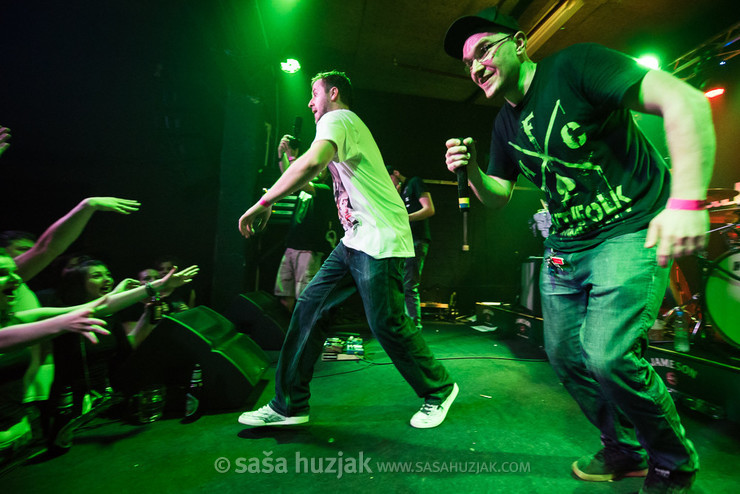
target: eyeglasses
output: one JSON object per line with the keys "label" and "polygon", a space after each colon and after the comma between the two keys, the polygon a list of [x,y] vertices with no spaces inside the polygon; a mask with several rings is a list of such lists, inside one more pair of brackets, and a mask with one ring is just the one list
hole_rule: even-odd
{"label": "eyeglasses", "polygon": [[514,33],[509,35],[494,42],[486,43],[479,46],[476,50],[476,55],[470,60],[464,62],[468,72],[472,71],[474,62],[477,61],[482,64],[482,60],[488,59],[488,58],[492,59],[495,55],[499,47],[506,41],[514,37]]}

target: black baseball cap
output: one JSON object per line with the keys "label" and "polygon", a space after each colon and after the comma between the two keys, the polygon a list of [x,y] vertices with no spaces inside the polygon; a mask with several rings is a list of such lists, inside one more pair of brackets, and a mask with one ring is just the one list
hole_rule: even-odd
{"label": "black baseball cap", "polygon": [[475,15],[469,16],[464,16],[454,21],[447,31],[444,41],[444,48],[447,54],[457,59],[462,59],[464,43],[471,35],[482,32],[503,32],[513,34],[520,30],[518,23],[513,17],[500,13],[496,7],[488,7]]}

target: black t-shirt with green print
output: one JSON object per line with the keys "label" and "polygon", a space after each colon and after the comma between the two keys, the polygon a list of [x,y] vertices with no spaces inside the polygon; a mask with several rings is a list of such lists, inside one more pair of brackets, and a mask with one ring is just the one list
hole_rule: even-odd
{"label": "black t-shirt with green print", "polygon": [[514,107],[506,103],[496,119],[492,135],[491,156],[487,173],[512,181],[521,173],[544,192],[552,218],[552,229],[545,245],[558,251],[573,252],[591,248],[606,239],[645,228],[651,219],[663,209],[669,194],[670,172],[662,158],[637,126],[629,111],[620,105],[628,89],[641,81],[648,70],[626,55],[595,44],[578,44],[561,51],[539,62],[532,83],[523,100]]}

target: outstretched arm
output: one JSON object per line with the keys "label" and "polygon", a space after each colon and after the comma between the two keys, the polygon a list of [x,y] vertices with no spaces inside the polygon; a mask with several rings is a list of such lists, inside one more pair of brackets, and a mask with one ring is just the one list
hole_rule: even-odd
{"label": "outstretched arm", "polygon": [[306,153],[294,161],[291,165],[257,203],[244,213],[238,222],[239,230],[243,236],[248,238],[263,229],[271,214],[271,204],[290,194],[306,185],[324,169],[336,154],[335,144],[327,140],[320,140],[314,142]]}
{"label": "outstretched arm", "polygon": [[89,308],[85,309],[79,309],[59,316],[36,322],[19,324],[0,329],[0,350],[6,351],[33,344],[65,332],[76,332],[82,334],[94,343],[98,342],[96,334],[110,334],[105,328],[105,321],[91,317],[93,310]]}
{"label": "outstretched arm", "polygon": [[473,139],[469,137],[462,140],[455,138],[446,141],[446,163],[449,170],[454,173],[461,166],[468,166],[468,179],[470,187],[481,202],[488,207],[495,208],[501,208],[507,204],[513,191],[514,184],[510,181],[498,177],[486,175],[477,164],[477,157]]}
{"label": "outstretched arm", "polygon": [[708,211],[701,206],[694,209],[679,209],[682,205],[676,200],[701,201],[705,199],[714,164],[716,143],[710,105],[703,93],[671,75],[654,69],[647,73],[639,86],[639,93],[634,90],[627,94],[625,102],[630,109],[662,116],[671,160],[672,173],[670,199],[667,208],[654,218],[649,227],[645,247],[658,246],[658,263],[662,266],[668,265],[671,259],[702,251],[706,244],[709,227]]}
{"label": "outstretched arm", "polygon": [[61,254],[79,237],[95,211],[109,211],[121,214],[129,214],[138,210],[140,206],[139,201],[107,197],[91,197],[83,200],[74,208],[48,228],[41,236],[33,247],[16,258],[17,271],[24,281],[28,281],[45,268],[57,257]]}
{"label": "outstretched arm", "polygon": [[197,275],[199,270],[198,266],[192,266],[176,272],[174,268],[165,276],[148,284],[118,293],[106,295],[98,299],[82,305],[70,307],[43,307],[17,313],[16,318],[23,322],[33,322],[67,313],[80,309],[92,309],[96,315],[106,316],[115,313],[144,299],[156,295],[166,296],[180,286],[190,282]]}

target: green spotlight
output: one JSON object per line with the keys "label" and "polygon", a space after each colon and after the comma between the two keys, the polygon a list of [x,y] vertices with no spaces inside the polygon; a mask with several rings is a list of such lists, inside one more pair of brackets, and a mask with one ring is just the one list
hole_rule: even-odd
{"label": "green spotlight", "polygon": [[654,56],[650,55],[646,55],[638,58],[637,61],[638,63],[646,67],[657,70],[660,69],[660,64],[658,58]]}
{"label": "green spotlight", "polygon": [[289,58],[285,62],[281,62],[281,69],[285,72],[291,74],[295,73],[299,71],[301,67],[299,62],[295,59]]}

